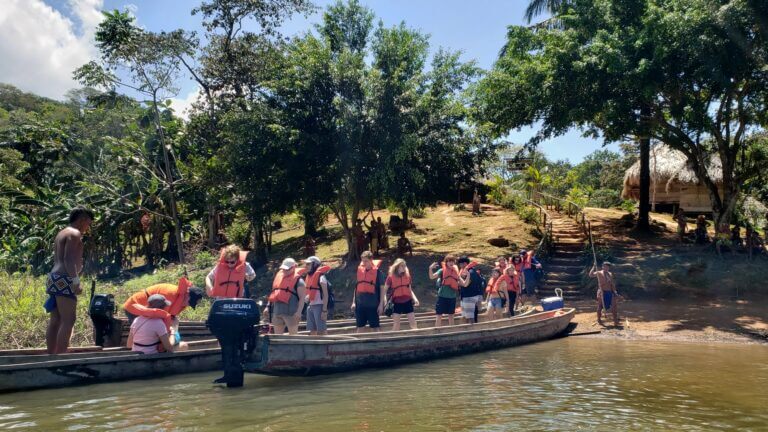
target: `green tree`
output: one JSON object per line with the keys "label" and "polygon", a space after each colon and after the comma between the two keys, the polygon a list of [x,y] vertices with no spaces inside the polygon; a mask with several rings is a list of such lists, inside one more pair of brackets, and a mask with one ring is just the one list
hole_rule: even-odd
{"label": "green tree", "polygon": [[183,32],[163,33],[159,34],[145,31],[135,25],[133,16],[128,13],[116,10],[110,13],[104,13],[105,18],[99,25],[95,38],[101,55],[100,63],[93,60],[75,71],[74,76],[85,85],[101,87],[110,90],[120,87],[130,89],[148,98],[146,102],[151,111],[151,120],[156,130],[162,161],[158,166],[163,176],[157,178],[162,181],[167,191],[168,206],[173,225],[179,262],[184,263],[182,221],[179,212],[177,190],[180,177],[175,172],[173,141],[164,130],[161,110],[170,105],[168,98],[175,96],[178,91],[175,84],[180,72],[180,57],[189,51],[193,45]]}
{"label": "green tree", "polygon": [[[480,87],[478,106],[481,117],[495,125],[498,133],[541,120],[543,127],[535,141],[565,132],[574,125],[585,126],[596,135],[598,130],[606,141],[620,141],[632,136],[655,138],[683,152],[710,194],[714,216],[718,223],[730,220],[742,184],[747,180],[743,154],[749,129],[765,125],[766,99],[763,89],[767,83],[765,28],[760,22],[768,11],[765,2],[746,0],[731,1],[727,5],[715,0],[597,0],[569,2],[561,11],[560,17],[567,30],[510,28],[504,53]],[[714,155],[720,158],[724,170],[721,190],[708,170]]]}

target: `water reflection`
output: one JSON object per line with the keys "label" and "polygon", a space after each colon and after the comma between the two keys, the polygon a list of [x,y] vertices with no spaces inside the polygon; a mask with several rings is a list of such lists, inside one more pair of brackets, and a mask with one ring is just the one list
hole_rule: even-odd
{"label": "water reflection", "polygon": [[247,376],[245,389],[223,389],[208,384],[217,374],[204,374],[0,396],[0,429],[73,430],[82,429],[144,431],[169,430],[350,431],[499,431],[524,428],[535,430],[642,430],[675,429],[694,430],[759,429],[768,426],[768,391],[768,347],[760,346],[664,344],[573,338],[440,361],[322,377],[294,378]]}

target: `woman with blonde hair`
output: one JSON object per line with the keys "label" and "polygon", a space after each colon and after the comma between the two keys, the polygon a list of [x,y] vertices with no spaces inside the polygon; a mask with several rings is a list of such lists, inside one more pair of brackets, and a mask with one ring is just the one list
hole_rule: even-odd
{"label": "woman with blonde hair", "polygon": [[247,260],[248,252],[242,250],[236,245],[228,245],[222,249],[220,255],[218,263],[208,274],[205,281],[207,295],[212,298],[242,298],[246,297],[245,286],[245,281],[251,281],[256,278],[256,273]]}
{"label": "woman with blonde hair", "polygon": [[392,330],[396,331],[400,330],[400,321],[401,315],[405,314],[408,320],[410,329],[416,329],[417,327],[414,311],[414,307],[419,306],[419,302],[411,287],[412,281],[408,268],[404,259],[398,258],[389,269],[389,274],[385,282],[385,286],[393,304],[393,326]]}

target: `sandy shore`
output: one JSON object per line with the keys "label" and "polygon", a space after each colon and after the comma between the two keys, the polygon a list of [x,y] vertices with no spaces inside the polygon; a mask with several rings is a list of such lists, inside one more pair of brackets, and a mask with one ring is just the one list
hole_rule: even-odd
{"label": "sandy shore", "polygon": [[619,327],[614,327],[611,316],[601,325],[597,323],[595,302],[587,300],[571,302],[567,305],[577,308],[577,314],[574,320],[577,326],[573,333],[602,331],[598,334],[579,336],[587,337],[614,338],[632,340],[654,340],[683,342],[754,343],[768,344],[768,299],[736,300],[709,299],[705,300],[664,299],[646,300],[627,300],[619,303]]}

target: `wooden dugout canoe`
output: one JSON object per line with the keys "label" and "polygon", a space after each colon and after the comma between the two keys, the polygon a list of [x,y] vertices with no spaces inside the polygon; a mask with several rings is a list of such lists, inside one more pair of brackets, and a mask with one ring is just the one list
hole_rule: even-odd
{"label": "wooden dugout canoe", "polygon": [[[540,315],[531,310],[520,316],[470,325],[461,325],[439,328],[427,327],[414,330],[391,331],[391,322],[382,322],[382,333],[355,334],[355,325],[345,326],[346,322],[330,329],[330,336],[311,336],[305,333],[297,336],[260,336],[253,359],[245,365],[252,372],[274,374],[304,374],[325,373],[461,354],[515,345],[548,338],[562,331],[570,320],[571,313],[561,330],[547,326],[546,331],[533,328],[540,325],[543,319],[528,320]],[[41,349],[29,349],[0,351],[0,393],[164,376],[221,369],[221,351],[215,338],[189,342],[190,351],[149,355],[130,352],[127,348],[75,347],[71,353],[49,356]],[[520,325],[531,326],[529,334],[515,336],[498,330],[510,327],[520,330]],[[417,317],[418,326],[425,326],[434,322],[434,315]],[[460,342],[451,349],[439,345],[452,339]],[[385,356],[380,356],[374,352],[388,346],[391,352]],[[315,364],[323,354],[324,364]],[[401,328],[408,329],[408,323],[404,320]],[[468,342],[473,338],[479,338],[474,344]],[[428,350],[429,343],[439,342]],[[417,351],[407,355],[408,349]]]}
{"label": "wooden dugout canoe", "polygon": [[272,335],[258,339],[253,361],[246,362],[245,370],[249,372],[276,375],[303,375],[322,374],[346,371],[369,367],[377,367],[442,358],[519,345],[549,339],[565,331],[575,313],[575,309],[560,309],[516,317],[478,323],[437,328],[361,334],[332,335],[327,337]]}

